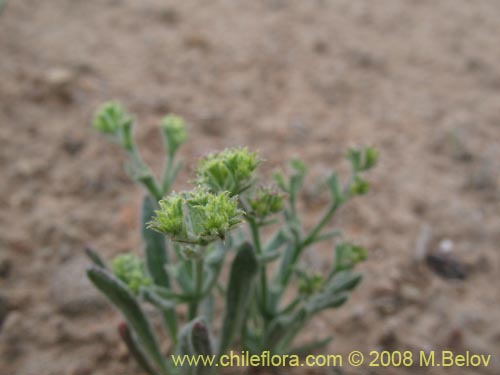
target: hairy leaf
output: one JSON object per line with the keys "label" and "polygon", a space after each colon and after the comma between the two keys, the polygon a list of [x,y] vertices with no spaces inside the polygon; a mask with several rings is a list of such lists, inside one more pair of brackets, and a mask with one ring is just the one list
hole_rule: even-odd
{"label": "hairy leaf", "polygon": [[122,312],[131,328],[132,328],[137,336],[140,343],[151,359],[161,368],[164,373],[168,373],[155,336],[150,325],[137,301],[122,282],[107,271],[101,268],[93,267],[87,271],[87,275],[91,281],[102,293],[106,295],[117,308]]}
{"label": "hairy leaf", "polygon": [[253,282],[258,270],[258,263],[252,246],[248,243],[244,243],[239,250],[232,264],[229,280],[228,289],[226,293],[226,304],[222,331],[219,348],[219,354],[223,354],[230,346],[236,334],[240,332],[250,298],[253,292]]}

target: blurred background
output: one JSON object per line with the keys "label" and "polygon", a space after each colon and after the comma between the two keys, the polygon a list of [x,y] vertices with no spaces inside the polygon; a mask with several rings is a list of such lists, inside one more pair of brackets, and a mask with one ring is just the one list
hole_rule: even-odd
{"label": "blurred background", "polygon": [[[500,42],[500,2],[493,0],[356,0],[256,0],[173,1],[159,0],[50,1],[10,0],[0,16],[0,374],[39,375],[131,375],[139,372],[115,333],[120,317],[88,284],[83,273],[87,263],[82,250],[89,244],[107,257],[139,247],[136,217],[141,191],[130,182],[122,168],[125,157],[89,128],[94,109],[103,101],[117,99],[136,115],[138,143],[146,161],[160,171],[162,146],[157,127],[160,117],[172,111],[188,121],[190,140],[180,151],[188,166],[175,189],[187,187],[195,160],[205,153],[237,144],[259,150],[266,161],[262,170],[266,176],[288,159],[299,156],[310,166],[310,176],[301,203],[311,223],[327,201],[318,193],[319,182],[331,169],[347,170],[343,155],[350,145],[375,145],[381,153],[380,165],[371,173],[372,191],[343,208],[336,223],[349,238],[369,248],[369,258],[362,266],[366,278],[349,304],[312,322],[306,336],[332,332],[336,338],[326,352],[346,354],[352,350],[450,350],[494,355],[489,369],[449,369],[448,374],[500,374]],[[444,374],[438,369],[342,369],[336,374]],[[307,262],[319,268],[332,257],[329,247],[309,253]],[[332,374],[333,369],[284,370],[288,374]]]}

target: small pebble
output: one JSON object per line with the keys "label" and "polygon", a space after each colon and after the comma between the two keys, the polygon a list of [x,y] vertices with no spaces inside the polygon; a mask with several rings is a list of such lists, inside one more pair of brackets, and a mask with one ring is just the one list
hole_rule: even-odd
{"label": "small pebble", "polygon": [[439,251],[440,251],[444,253],[448,253],[452,251],[454,247],[454,244],[452,240],[448,239],[443,239],[439,244]]}

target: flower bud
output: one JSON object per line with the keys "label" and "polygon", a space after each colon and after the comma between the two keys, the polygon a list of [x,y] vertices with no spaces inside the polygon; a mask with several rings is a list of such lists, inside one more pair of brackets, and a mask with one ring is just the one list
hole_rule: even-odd
{"label": "flower bud", "polygon": [[197,182],[212,192],[228,191],[231,196],[235,196],[250,187],[253,182],[253,173],[261,161],[256,152],[249,152],[247,148],[231,148],[219,153],[211,154],[200,160],[196,172],[197,178]]}
{"label": "flower bud", "polygon": [[111,265],[113,274],[126,284],[133,293],[137,294],[142,286],[146,286],[151,285],[152,281],[146,273],[143,261],[133,254],[120,254],[113,259]]}
{"label": "flower bud", "polygon": [[282,190],[288,193],[292,196],[296,196],[302,188],[305,177],[307,173],[307,166],[302,160],[298,159],[292,159],[288,164],[288,177],[286,180],[283,173],[278,171],[279,172],[274,173],[274,179],[278,187]]}
{"label": "flower bud", "polygon": [[163,132],[163,136],[166,144],[168,148],[168,152],[172,157],[179,147],[185,142],[187,138],[184,119],[180,117],[172,114],[171,114],[164,117],[161,121],[160,126]]}
{"label": "flower bud", "polygon": [[363,247],[359,246],[346,242],[342,242],[336,246],[335,251],[335,268],[339,271],[353,268],[356,264],[361,262],[366,259],[366,251]]}
{"label": "flower bud", "polygon": [[311,274],[310,275],[304,272],[298,272],[298,287],[299,293],[305,295],[309,296],[318,292],[323,288],[324,282],[324,278],[321,274],[317,273]]}
{"label": "flower bud", "polygon": [[367,147],[363,149],[351,149],[347,152],[346,157],[351,163],[352,167],[355,172],[359,172],[366,171],[370,169],[377,164],[378,157],[378,151],[373,147]]}
{"label": "flower bud", "polygon": [[260,218],[264,218],[273,214],[280,212],[283,208],[284,201],[285,195],[278,192],[268,187],[261,187],[249,201],[249,204],[253,215]]}
{"label": "flower bud", "polygon": [[366,194],[369,190],[369,183],[365,180],[358,176],[357,175],[354,179],[353,183],[351,185],[349,190],[351,195],[361,195]]}
{"label": "flower bud", "polygon": [[128,150],[133,147],[132,132],[132,128],[133,120],[126,112],[124,108],[118,102],[106,102],[97,110],[92,124],[93,128],[101,132],[102,133],[112,137],[116,142],[121,143],[122,147]]}
{"label": "flower bud", "polygon": [[370,169],[375,166],[378,160],[378,151],[373,147],[368,147],[365,149],[364,158],[364,169],[366,170]]}
{"label": "flower bud", "polygon": [[171,240],[183,243],[204,246],[218,239],[224,239],[227,233],[243,220],[243,211],[237,207],[237,197],[230,197],[228,192],[213,194],[201,188],[178,194],[174,193],[159,201],[160,209],[156,211],[153,219],[149,224],[149,228],[168,235]]}

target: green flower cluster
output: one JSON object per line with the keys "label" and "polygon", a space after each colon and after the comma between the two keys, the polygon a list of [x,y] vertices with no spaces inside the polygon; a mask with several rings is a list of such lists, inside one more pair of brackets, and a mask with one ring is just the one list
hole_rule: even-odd
{"label": "green flower cluster", "polygon": [[352,183],[349,188],[349,193],[354,196],[357,195],[361,195],[366,194],[369,190],[370,186],[368,182],[364,179],[357,175],[356,175]]}
{"label": "green flower cluster", "polygon": [[324,278],[321,274],[317,273],[309,274],[299,271],[298,274],[298,289],[300,294],[307,295],[312,295],[320,291],[323,287],[325,282]]}
{"label": "green flower cluster", "polygon": [[187,138],[184,120],[181,117],[171,114],[164,117],[161,121],[160,126],[162,130],[164,138],[168,148],[168,152],[170,155],[174,155],[178,148],[185,142]]}
{"label": "green flower cluster", "polygon": [[378,160],[378,151],[373,147],[367,147],[363,149],[350,149],[347,153],[346,157],[350,161],[353,168],[355,172],[361,172],[366,171],[374,167]]}
{"label": "green flower cluster", "polygon": [[147,286],[152,284],[152,281],[146,273],[143,261],[133,254],[120,254],[114,258],[111,264],[113,274],[126,284],[133,293],[137,294],[142,286]]}
{"label": "green flower cluster", "polygon": [[366,251],[363,247],[346,242],[342,242],[336,246],[335,251],[335,267],[337,271],[344,270],[348,270],[353,268],[356,264],[361,262],[365,260],[367,256]]}
{"label": "green flower cluster", "polygon": [[124,108],[119,103],[111,101],[103,104],[97,111],[92,124],[93,128],[111,137],[115,141],[121,144],[125,149],[129,150],[133,147],[132,130],[133,120],[126,112]]}
{"label": "green flower cluster", "polygon": [[249,201],[249,205],[253,215],[260,218],[264,218],[273,214],[280,212],[283,208],[285,195],[278,192],[268,187],[261,187]]}
{"label": "green flower cluster", "polygon": [[153,219],[149,224],[149,228],[168,235],[172,241],[174,241],[196,245],[206,245],[218,239],[224,239],[226,234],[242,221],[244,212],[238,208],[237,197],[230,197],[228,192],[222,192],[214,194],[200,188],[190,191],[178,194],[174,193],[159,201],[160,209],[156,211]]}
{"label": "green flower cluster", "polygon": [[256,152],[249,152],[247,148],[231,148],[218,153],[211,154],[200,160],[196,172],[197,180],[198,184],[205,187],[212,192],[228,191],[232,197],[239,194],[250,187],[253,182],[253,174],[261,161]]}
{"label": "green flower cluster", "polygon": [[375,148],[371,147],[367,147],[363,149],[350,149],[347,153],[346,157],[350,161],[354,174],[354,178],[352,183],[349,189],[349,193],[353,196],[366,194],[369,190],[369,183],[358,174],[358,173],[367,171],[374,167],[378,160],[378,152]]}

